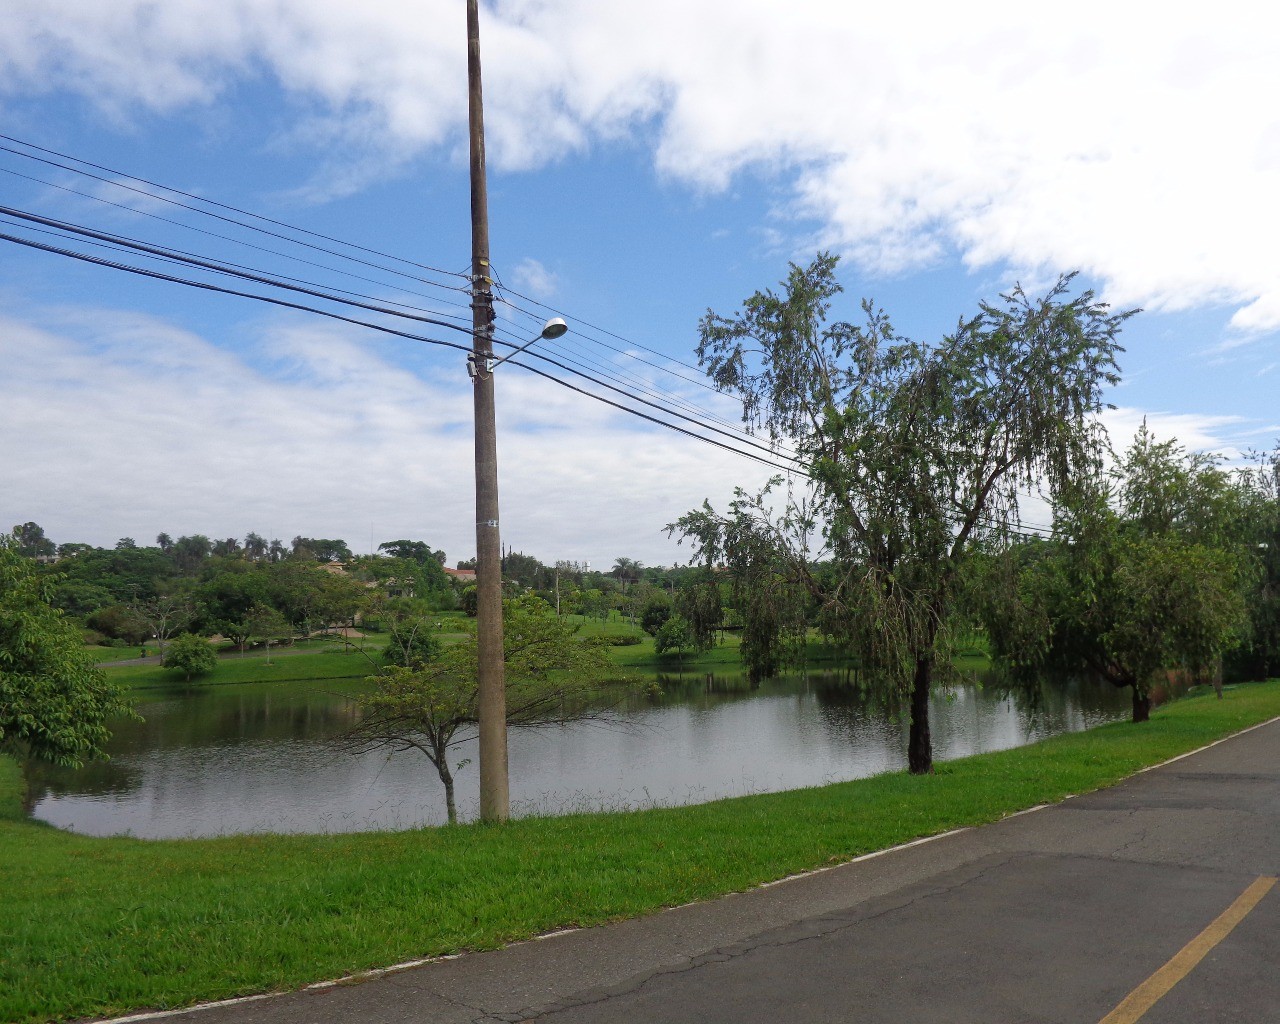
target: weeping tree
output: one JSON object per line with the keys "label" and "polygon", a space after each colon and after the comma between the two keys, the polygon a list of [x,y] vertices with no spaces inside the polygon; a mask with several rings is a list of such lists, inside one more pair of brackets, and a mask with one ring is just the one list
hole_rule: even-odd
{"label": "weeping tree", "polygon": [[1224,471],[1213,456],[1188,452],[1174,441],[1157,442],[1145,425],[1105,479],[1082,481],[1059,496],[1051,538],[1005,551],[988,565],[981,603],[993,657],[1015,677],[1086,673],[1131,691],[1133,722],[1149,720],[1152,686],[1165,673],[1177,670],[1192,678],[1220,680],[1220,658],[1248,635],[1248,607],[1245,596],[1257,574],[1251,543],[1257,506],[1247,482]]}
{"label": "weeping tree", "polygon": [[792,265],[781,292],[756,292],[732,318],[709,311],[700,324],[699,362],[719,389],[741,400],[746,427],[799,461],[806,479],[788,494],[740,494],[724,516],[708,507],[674,524],[675,530],[733,556],[743,544],[756,548],[788,580],[791,596],[806,592],[817,606],[821,628],[853,649],[864,664],[910,698],[909,768],[915,774],[933,770],[927,699],[938,667],[949,663],[952,618],[964,564],[977,546],[1002,543],[1018,524],[1019,495],[1036,486],[1052,491],[1074,478],[1099,473],[1104,439],[1097,421],[1104,388],[1117,382],[1118,332],[1134,311],[1114,313],[1087,291],[1072,298],[1072,276],[1063,277],[1041,298],[1031,298],[1019,287],[958,323],[954,331],[931,346],[899,336],[885,313],[864,301],[860,324],[830,320],[832,303],[842,290],[835,278],[837,257],[821,253],[809,266]]}
{"label": "weeping tree", "polygon": [[[421,634],[403,629],[381,672],[369,679],[373,689],[355,700],[359,722],[339,740],[346,748],[359,752],[378,749],[419,751],[433,765],[444,787],[448,822],[457,822],[454,770],[468,763],[450,764],[452,749],[471,734],[465,729],[478,723],[477,649],[473,625],[462,642],[447,647],[421,642]],[[604,682],[618,674],[601,641],[581,638],[543,599],[527,595],[504,601],[504,648],[507,725],[514,727],[531,727],[607,718],[610,708],[602,689]]]}

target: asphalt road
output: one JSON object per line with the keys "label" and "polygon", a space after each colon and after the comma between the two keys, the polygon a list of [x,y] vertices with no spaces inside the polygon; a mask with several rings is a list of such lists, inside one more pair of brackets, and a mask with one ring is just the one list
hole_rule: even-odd
{"label": "asphalt road", "polygon": [[[167,1016],[201,1024],[261,1024],[424,1022],[431,1024],[536,1021],[540,1024],[822,1022],[966,1024],[1066,1022],[1175,1024],[1280,1022],[1280,885],[1246,908],[1236,902],[1247,892],[1256,898],[1280,872],[1280,720],[1108,789],[1041,810],[729,897],[606,927],[569,932],[494,952],[457,957],[350,983]],[[1173,959],[1162,975],[1167,992],[1151,1005],[1121,1003]],[[1217,921],[1234,903],[1239,923]]]}

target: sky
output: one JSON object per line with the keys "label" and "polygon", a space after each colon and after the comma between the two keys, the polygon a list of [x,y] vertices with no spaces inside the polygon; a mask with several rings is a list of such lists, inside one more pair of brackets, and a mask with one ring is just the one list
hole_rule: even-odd
{"label": "sky", "polygon": [[[561,310],[571,333],[534,349],[633,391],[642,387],[735,425],[738,407],[707,389],[693,353],[705,311],[728,314],[823,249],[841,255],[838,318],[856,319],[862,297],[888,310],[899,332],[931,342],[1016,283],[1041,291],[1065,271],[1117,308],[1145,310],[1129,322],[1108,424],[1121,444],[1146,417],[1159,437],[1234,456],[1280,439],[1280,41],[1244,3],[1164,7],[1157,22],[1139,5],[1080,3],[1065,9],[1006,3],[861,5],[820,3],[516,0],[481,6],[492,262],[503,284],[500,329],[514,344],[536,336],[542,317]],[[334,0],[12,1],[0,27],[0,134],[111,169],[88,179],[64,160],[0,139],[1,206],[414,305],[464,321],[470,236],[467,160],[465,3],[455,0],[359,5]],[[390,539],[424,539],[456,561],[475,554],[470,384],[461,352],[297,311],[133,276],[0,240],[0,526],[35,521],[59,544],[187,534],[342,537],[359,553]],[[512,365],[496,370],[503,543],[547,561],[671,563],[689,557],[663,529],[687,510],[763,482],[769,468],[606,406]],[[360,264],[193,213],[124,187],[119,171],[363,247]],[[411,332],[468,344],[461,331],[401,322]],[[0,217],[0,232],[59,243]]]}

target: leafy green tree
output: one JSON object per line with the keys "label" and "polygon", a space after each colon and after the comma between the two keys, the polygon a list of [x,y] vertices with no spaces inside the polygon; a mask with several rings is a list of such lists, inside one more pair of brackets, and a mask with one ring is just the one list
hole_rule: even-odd
{"label": "leafy green tree", "polygon": [[134,608],[147,624],[150,635],[155,636],[162,650],[169,638],[188,626],[196,616],[190,581],[183,580],[174,586],[171,592],[159,594],[155,597],[140,603]]}
{"label": "leafy green tree", "polygon": [[670,599],[660,595],[651,598],[644,608],[641,615],[641,628],[651,636],[655,636],[660,628],[670,618],[672,610]]}
{"label": "leafy green tree", "polygon": [[345,541],[338,539],[309,538],[295,535],[292,542],[292,553],[294,558],[312,559],[322,563],[348,561],[354,556]]}
{"label": "leafy green tree", "polygon": [[707,651],[716,645],[716,631],[724,623],[724,605],[720,598],[720,583],[714,571],[709,566],[694,578],[688,581],[676,591],[675,607],[688,623],[694,646],[701,651]]}
{"label": "leafy green tree", "polygon": [[33,558],[49,557],[54,555],[58,549],[53,542],[46,537],[43,529],[35,521],[13,526],[12,534],[13,542],[18,553],[26,557]]}
{"label": "leafy green tree", "polygon": [[436,561],[440,565],[444,565],[446,561],[445,551],[439,550],[434,550],[425,542],[401,539],[378,544],[378,550],[393,558],[422,562],[430,560]]}
{"label": "leafy green tree", "polygon": [[1106,484],[1081,486],[1063,493],[1055,513],[1053,538],[1006,554],[995,571],[1005,577],[986,581],[985,617],[993,655],[1016,675],[1089,672],[1131,692],[1134,722],[1149,719],[1151,686],[1161,672],[1180,670],[1198,677],[1215,676],[1221,654],[1237,644],[1247,628],[1245,524],[1248,502],[1238,483],[1207,456],[1187,452],[1173,442],[1156,442],[1144,426]]}
{"label": "leafy green tree", "polygon": [[659,655],[697,649],[694,632],[688,620],[678,614],[672,614],[662,622],[654,635],[654,651]]}
{"label": "leafy green tree", "polygon": [[536,557],[519,552],[508,551],[502,558],[502,572],[504,579],[512,581],[524,588],[537,588],[543,586],[550,578],[549,570]]}
{"label": "leafy green tree", "polygon": [[262,641],[266,649],[266,664],[271,665],[270,654],[272,644],[291,637],[292,631],[289,623],[281,613],[269,605],[257,603],[250,610],[245,620],[246,628],[250,638]]}
{"label": "leafy green tree", "polygon": [[835,257],[821,253],[808,267],[792,266],[782,293],[758,292],[730,319],[709,311],[700,324],[699,360],[717,387],[740,398],[747,427],[795,453],[811,479],[807,492],[785,495],[780,510],[742,493],[726,518],[707,510],[692,534],[704,559],[714,564],[733,535],[750,536],[818,607],[823,630],[849,644],[867,667],[910,696],[909,767],[914,774],[933,770],[927,702],[936,668],[947,665],[956,592],[966,561],[977,544],[999,544],[1018,520],[1019,493],[1033,483],[1055,490],[1074,478],[1096,472],[1102,441],[1096,419],[1104,387],[1117,381],[1118,332],[1129,313],[1113,314],[1088,292],[1069,298],[1071,277],[1061,278],[1045,297],[1033,300],[1017,287],[997,304],[987,303],[934,346],[898,336],[885,313],[864,302],[864,324],[829,321],[831,305],[840,292]]}
{"label": "leafy green tree", "polygon": [[442,647],[432,623],[428,620],[420,618],[398,623],[392,626],[388,643],[383,652],[383,663],[387,666],[396,666],[412,669],[421,669],[439,658]]}
{"label": "leafy green tree", "polygon": [[1275,674],[1280,663],[1280,444],[1272,452],[1251,452],[1252,464],[1244,479],[1251,500],[1246,544],[1250,554],[1248,601],[1250,616],[1250,627],[1245,641],[1231,657],[1231,668],[1234,676],[1264,679]]}
{"label": "leafy green tree", "polygon": [[107,682],[104,672],[93,666],[92,657],[84,649],[79,632],[49,602],[50,580],[38,576],[29,560],[19,555],[15,538],[0,536],[0,749],[16,756],[78,768],[91,759],[106,758],[105,746],[111,735],[106,724],[113,716],[136,716],[118,688]]}
{"label": "leafy green tree", "polygon": [[181,573],[192,574],[197,572],[206,558],[211,554],[213,545],[207,536],[197,534],[190,536],[180,536],[167,553]]}
{"label": "leafy green tree", "polygon": [[[370,680],[374,690],[356,700],[361,720],[343,740],[350,749],[366,749],[419,750],[435,768],[444,787],[449,823],[457,822],[453,770],[449,762],[450,749],[460,741],[459,731],[478,722],[477,654],[475,632],[472,628],[462,643],[448,647],[433,659],[389,666]],[[507,692],[507,725],[531,727],[601,717],[601,683],[616,671],[603,646],[593,641],[584,641],[541,600],[528,595],[504,602],[504,652]]]}
{"label": "leafy green tree", "polygon": [[266,539],[255,532],[250,532],[245,537],[243,543],[243,550],[245,557],[253,561],[263,561],[267,559],[269,549],[269,545]]}
{"label": "leafy green tree", "polygon": [[174,638],[164,654],[163,665],[168,670],[183,674],[186,681],[191,681],[193,677],[207,675],[216,668],[218,661],[217,654],[207,639],[187,632]]}
{"label": "leafy green tree", "polygon": [[[55,605],[69,612],[84,615],[111,604],[130,605],[151,599],[168,586],[176,573],[171,560],[156,548],[135,548],[89,548],[61,560],[48,571],[59,578],[55,592]],[[108,597],[96,604],[90,597],[95,591],[105,593]]]}
{"label": "leafy green tree", "polygon": [[476,585],[472,584],[463,588],[460,599],[460,606],[467,616],[473,618],[477,616],[478,612],[478,589]]}
{"label": "leafy green tree", "polygon": [[142,643],[152,634],[148,623],[133,607],[125,605],[111,605],[94,612],[87,617],[86,623],[88,627],[113,639],[121,640],[134,645]]}

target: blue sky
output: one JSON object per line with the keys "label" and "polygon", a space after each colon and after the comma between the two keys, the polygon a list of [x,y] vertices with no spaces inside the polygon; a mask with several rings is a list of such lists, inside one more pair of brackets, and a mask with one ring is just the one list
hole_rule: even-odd
{"label": "blue sky", "polygon": [[[887,308],[901,331],[928,341],[1017,280],[1036,288],[1069,269],[1115,305],[1149,310],[1129,323],[1111,426],[1121,441],[1147,415],[1160,435],[1228,453],[1277,441],[1280,313],[1280,113],[1280,45],[1233,2],[1152,24],[1113,5],[1080,4],[1067,24],[1007,4],[844,12],[825,4],[617,3],[523,0],[483,7],[493,262],[507,285],[627,340],[576,328],[561,349],[733,419],[729,401],[599,345],[602,340],[653,362],[692,361],[699,317],[709,307],[725,313],[822,247],[841,253],[849,319],[864,295]],[[469,387],[460,355],[224,296],[204,295],[0,243],[0,441],[4,449],[0,524],[37,520],[57,542],[186,533],[343,536],[359,551],[388,538],[422,537],[459,559],[473,554]],[[189,0],[180,5],[23,0],[0,28],[0,130],[11,136],[445,270],[464,270],[470,251],[465,143],[465,18],[460,0],[361,7],[322,0]],[[666,564],[682,555],[661,528],[690,507],[767,475],[752,463],[624,416],[511,368],[498,372],[503,541],[542,558],[610,564],[620,555]],[[278,269],[284,262],[51,188],[63,184],[136,206],[136,197],[0,152],[0,169],[41,177],[45,185],[0,172],[0,204]],[[396,298],[386,279],[357,287]]]}

